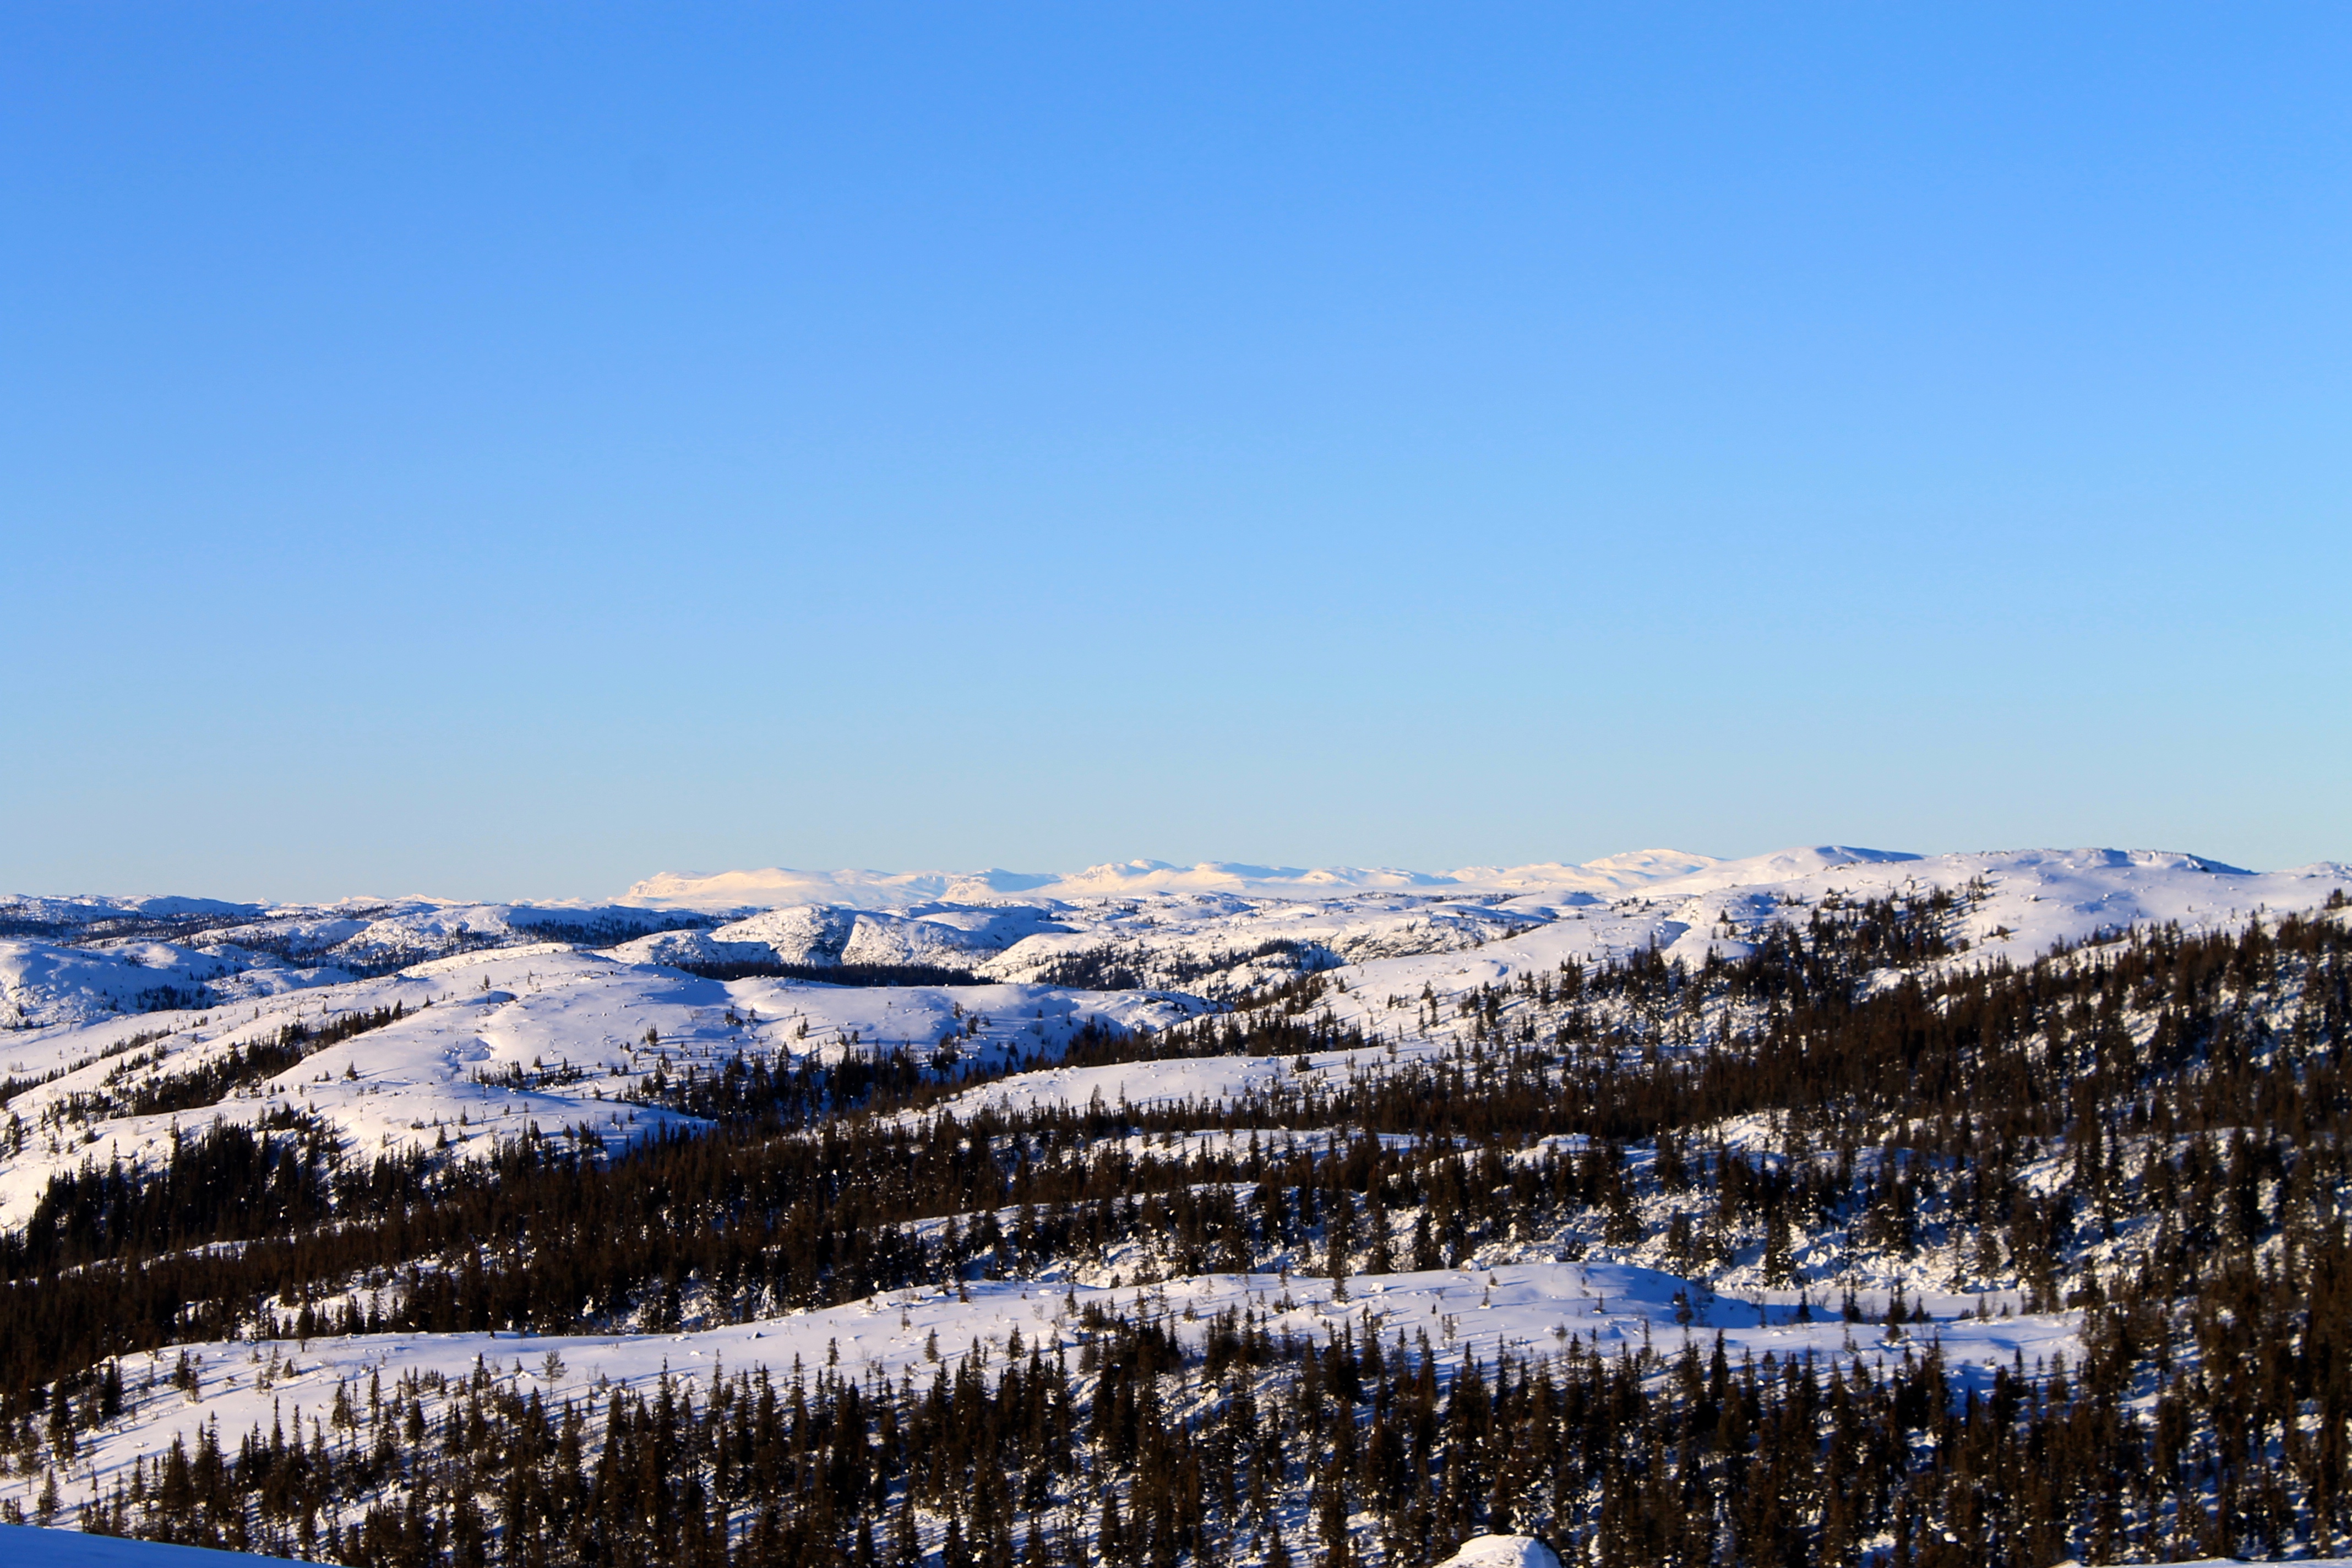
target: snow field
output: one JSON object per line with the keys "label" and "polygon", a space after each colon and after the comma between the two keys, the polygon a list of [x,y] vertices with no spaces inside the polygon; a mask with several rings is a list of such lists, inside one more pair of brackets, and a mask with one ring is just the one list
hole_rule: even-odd
{"label": "snow field", "polygon": [[289,1560],[89,1534],[74,1530],[7,1525],[0,1528],[0,1558],[17,1568],[260,1568],[264,1565],[288,1563]]}
{"label": "snow field", "polygon": [[1517,1535],[1488,1535],[1473,1538],[1435,1568],[1560,1568],[1560,1561],[1551,1548],[1531,1537]]}

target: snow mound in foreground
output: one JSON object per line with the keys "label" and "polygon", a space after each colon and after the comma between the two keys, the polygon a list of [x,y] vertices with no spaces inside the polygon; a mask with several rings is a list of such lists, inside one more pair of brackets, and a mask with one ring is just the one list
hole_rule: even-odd
{"label": "snow mound in foreground", "polygon": [[0,1556],[16,1568],[254,1568],[257,1565],[288,1563],[289,1568],[305,1568],[282,1559],[173,1545],[87,1533],[75,1530],[0,1526]]}
{"label": "snow mound in foreground", "polygon": [[1455,1554],[1440,1564],[1438,1568],[1561,1568],[1560,1560],[1551,1548],[1531,1536],[1496,1534],[1475,1537],[1465,1542]]}

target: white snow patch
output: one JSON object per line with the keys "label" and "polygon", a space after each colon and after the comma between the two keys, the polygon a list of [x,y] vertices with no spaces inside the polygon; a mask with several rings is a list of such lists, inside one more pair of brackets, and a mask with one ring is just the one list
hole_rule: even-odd
{"label": "white snow patch", "polygon": [[1436,1568],[1560,1568],[1560,1559],[1549,1546],[1528,1535],[1494,1534],[1472,1538]]}

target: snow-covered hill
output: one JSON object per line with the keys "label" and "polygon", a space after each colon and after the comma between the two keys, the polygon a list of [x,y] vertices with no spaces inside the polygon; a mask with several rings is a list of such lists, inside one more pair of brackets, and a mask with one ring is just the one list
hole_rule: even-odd
{"label": "snow-covered hill", "polygon": [[[1297,1274],[1194,1275],[1128,1289],[1046,1280],[974,1281],[961,1289],[896,1290],[825,1309],[674,1333],[579,1336],[467,1333],[195,1343],[124,1359],[124,1416],[80,1449],[64,1508],[103,1499],[179,1441],[192,1450],[207,1426],[232,1448],[242,1436],[360,1403],[368,1385],[446,1387],[454,1409],[485,1373],[492,1386],[555,1408],[574,1400],[593,1410],[618,1391],[653,1394],[666,1384],[706,1403],[714,1379],[730,1372],[829,1367],[886,1386],[912,1376],[1015,1365],[1021,1345],[1074,1356],[1096,1335],[1097,1313],[1158,1321],[1197,1352],[1223,1314],[1259,1313],[1265,1332],[1321,1342],[1345,1330],[1362,1339],[1429,1341],[1433,1366],[1445,1372],[1575,1344],[1598,1355],[1705,1353],[1720,1341],[1731,1355],[1883,1369],[1937,1344],[1951,1380],[1983,1393],[2000,1370],[2080,1358],[2079,1313],[1976,1318],[1977,1297],[1929,1294],[1917,1300],[1928,1320],[1894,1335],[1806,1313],[1790,1290],[1719,1299],[1686,1280],[1649,1269],[1606,1264],[1539,1263],[1388,1275],[1345,1283]],[[1494,1538],[1464,1563],[1480,1568],[1541,1563],[1541,1555],[1507,1556],[1510,1538]],[[0,1479],[0,1497],[28,1507],[37,1480]],[[184,1350],[192,1370],[184,1384],[173,1381]]]}
{"label": "snow-covered hill", "polygon": [[1496,1534],[1473,1538],[1436,1568],[1560,1568],[1560,1559],[1550,1547],[1534,1538],[1522,1535]]}
{"label": "snow-covered hill", "polygon": [[1124,862],[1071,875],[743,872],[648,879],[614,905],[464,904],[424,900],[264,907],[200,900],[20,897],[0,900],[0,1029],[70,1026],[175,1007],[202,1011],[289,991],[330,986],[462,952],[549,942],[605,950],[623,963],[930,968],[1007,982],[1187,989],[1215,998],[1307,970],[1456,952],[1543,931],[1528,951],[1585,958],[1655,942],[1689,959],[1738,951],[1738,934],[1832,897],[1862,898],[1940,888],[1968,894],[1968,917],[1958,933],[1975,949],[2024,953],[2136,921],[2226,924],[2259,910],[2307,908],[2352,878],[2341,863],[2254,874],[2189,855],[2097,849],[1919,856],[1830,846],[1727,860],[1657,849],[1591,862],[1433,873]]}
{"label": "snow-covered hill", "polygon": [[224,1552],[88,1533],[77,1530],[16,1526],[0,1528],[0,1560],[16,1568],[268,1568],[269,1564],[294,1568],[294,1560]]}
{"label": "snow-covered hill", "polygon": [[[2230,929],[2257,915],[2319,908],[2352,883],[2352,867],[2336,863],[2255,874],[2186,854],[2105,850],[1995,852],[1922,858],[1828,847],[1725,861],[1654,851],[1567,870],[1617,892],[1571,886],[1510,893],[1502,884],[1560,868],[1519,868],[1475,898],[1461,893],[1472,873],[1421,880],[1444,890],[1370,890],[1324,872],[1314,897],[1159,887],[1112,897],[911,900],[890,909],[799,903],[698,929],[627,933],[682,918],[634,906],[432,905],[257,909],[196,900],[16,900],[8,908],[58,931],[126,920],[207,921],[188,940],[0,941],[0,1077],[14,1086],[5,1112],[23,1131],[0,1149],[0,1224],[21,1223],[51,1173],[89,1160],[152,1161],[169,1148],[174,1127],[260,1121],[287,1107],[321,1117],[353,1153],[476,1147],[531,1129],[622,1142],[680,1121],[635,1099],[653,1073],[709,1068],[739,1055],[784,1064],[901,1045],[926,1060],[947,1040],[967,1072],[1043,1068],[976,1091],[975,1104],[1211,1100],[1279,1082],[1286,1065],[1244,1058],[1055,1070],[1060,1048],[1087,1024],[1147,1032],[1202,1016],[1251,988],[1315,972],[1328,981],[1323,1014],[1391,1045],[1388,1061],[1446,1051],[1463,1037],[1459,999],[1542,973],[1656,949],[1686,965],[1747,953],[1763,929],[1871,899],[1951,893],[1947,966],[2018,960],[2136,923]],[[335,1042],[278,1071],[245,1073],[211,1100],[172,1091],[294,1029],[316,1030],[397,1005],[400,1021]],[[856,988],[783,977],[707,979],[676,965],[867,965],[970,972],[978,984]],[[1318,1062],[1332,1074],[1377,1065],[1370,1055]],[[1054,885],[1118,881],[1106,868]]]}
{"label": "snow-covered hill", "polygon": [[[708,1237],[755,1205],[772,1221],[730,1279],[649,1264],[669,1217],[593,1241],[593,1259],[538,1296],[467,1316],[399,1316],[446,1282],[580,1261],[535,1218],[323,1264],[293,1284],[250,1285],[218,1316],[174,1286],[136,1351],[92,1370],[67,1362],[6,1447],[43,1460],[0,1458],[0,1520],[102,1501],[126,1519],[174,1447],[282,1451],[281,1425],[356,1480],[324,1508],[330,1528],[389,1530],[406,1492],[379,1384],[434,1432],[562,1412],[588,1447],[623,1394],[709,1410],[750,1396],[719,1373],[853,1381],[912,1415],[921,1383],[982,1384],[1028,1350],[1072,1362],[1079,1406],[1114,1384],[1104,1346],[1148,1324],[1177,1355],[1167,1399],[1196,1415],[1240,1389],[1186,1380],[1239,1325],[1289,1348],[1246,1373],[1267,1397],[1342,1341],[1421,1356],[1432,1386],[1508,1364],[1657,1384],[1702,1360],[1885,1394],[1925,1365],[1955,1399],[2014,1400],[2115,1351],[2095,1314],[2193,1226],[2258,1238],[2271,1201],[2314,1237],[2326,1175],[2265,1178],[2260,1159],[2179,1131],[2187,1107],[2224,1105],[2214,1081],[2106,1084],[2113,1104],[1985,1142],[1964,1094],[1889,1109],[1867,1086],[1711,1100],[1670,1127],[1641,1105],[1587,1121],[1544,1120],[1646,1073],[1661,1104],[1769,1035],[1789,992],[1734,983],[1744,960],[1863,1003],[1905,1004],[1962,970],[2003,971],[2137,927],[2233,933],[2313,910],[2338,911],[2294,930],[2341,942],[2352,865],[2254,873],[2186,854],[2084,848],[1916,856],[1828,846],[1727,861],[1656,850],[1591,864],[1431,873],[1128,862],[1066,876],[751,872],[649,879],[614,905],[448,904],[425,900],[267,907],[195,900],[21,897],[0,910],[0,1231],[73,1233],[43,1289],[114,1289],[100,1229],[207,1130],[253,1130],[258,1166],[216,1161],[177,1219],[166,1214],[121,1275],[222,1258],[258,1271],[268,1245],[381,1241],[437,1202],[436,1182],[521,1184],[531,1215],[548,1191],[709,1158],[723,1194],[675,1226]],[[2237,958],[2226,995],[2181,978],[2101,994],[2096,1051],[2144,1066],[2194,1026],[2229,1043],[2236,1102],[2258,1074],[2313,1073],[2343,1007],[2341,970]],[[224,1171],[295,1172],[299,1162],[353,1182],[285,1237],[217,1221]],[[740,1078],[815,1083],[889,1068],[888,1095],[814,1100],[765,1121],[686,1091]],[[1231,1560],[1270,1564],[1310,1530],[1311,1465],[1252,1510]],[[2016,1061],[2063,1062],[2095,1030],[2084,992],[2024,1029]],[[1454,1568],[1550,1568],[1541,1542],[1501,1533],[1464,1542]],[[1098,1525],[1080,1500],[1039,1494],[1022,1507],[1079,1546]],[[567,1332],[311,1333],[335,1326],[556,1323]],[[906,1525],[945,1568],[954,1512],[931,1500]],[[2026,977],[2050,988],[2105,961],[2086,952]],[[809,1191],[853,1143],[858,1176],[842,1192]],[[654,1133],[727,1131],[613,1158]],[[1849,939],[1873,921],[1904,938],[1899,951]],[[1531,1528],[1497,1503],[1480,1528]],[[2154,1409],[2154,1373],[2126,1403]],[[2169,1047],[2165,1073],[2202,1070]]]}
{"label": "snow-covered hill", "polygon": [[[2352,882],[2352,866],[2332,861],[2275,873],[2252,873],[2190,854],[2105,849],[2003,851],[1926,857],[1830,845],[1732,860],[1653,850],[1576,867],[1549,865],[1439,874],[1131,862],[1066,876],[738,872],[706,879],[655,878],[632,889],[629,900],[698,907],[764,893],[788,901],[708,931],[649,937],[624,952],[740,962],[765,955],[791,964],[919,963],[964,967],[996,979],[1034,979],[1087,954],[1108,955],[1129,970],[1190,979],[1228,971],[1244,985],[1297,967],[1367,966],[1383,981],[1446,973],[1445,965],[1380,963],[1461,952],[1517,938],[1528,961],[1593,960],[1654,944],[1688,962],[1744,952],[1743,934],[1829,902],[1950,890],[1966,905],[1951,934],[1976,954],[2021,957],[2135,923],[2176,922],[2191,929],[2231,927],[2261,910],[2310,910]],[[1242,955],[1276,942],[1294,950],[1283,964],[1253,963]]]}
{"label": "snow-covered hill", "polygon": [[[5,1103],[8,1125],[30,1129],[14,1152],[0,1152],[0,1226],[22,1224],[52,1173],[89,1160],[149,1164],[168,1155],[177,1131],[223,1122],[255,1126],[289,1109],[322,1119],[351,1153],[364,1157],[414,1147],[462,1152],[529,1132],[589,1137],[614,1145],[695,1120],[628,1099],[654,1075],[710,1070],[740,1054],[780,1063],[837,1060],[849,1048],[909,1047],[928,1060],[945,1042],[975,1070],[1054,1055],[1087,1024],[1150,1030],[1200,1015],[1206,1005],[1183,995],[1003,984],[853,989],[777,978],[722,982],[553,943],[471,952],[415,965],[392,975],[191,1008],[0,1035],[1,1067],[13,1080],[40,1080]],[[397,1007],[399,1019],[322,1046],[279,1070],[236,1073],[231,1066],[298,1027],[315,1030]],[[141,1114],[135,1101],[202,1079],[226,1072],[219,1098]]]}
{"label": "snow-covered hill", "polygon": [[408,964],[465,952],[540,942],[602,945],[661,930],[709,923],[696,918],[622,906],[455,903],[432,900],[348,900],[336,905],[267,907],[189,899],[16,898],[0,898],[0,1029],[91,1023],[117,1016],[173,1008],[202,1009],[395,971]]}

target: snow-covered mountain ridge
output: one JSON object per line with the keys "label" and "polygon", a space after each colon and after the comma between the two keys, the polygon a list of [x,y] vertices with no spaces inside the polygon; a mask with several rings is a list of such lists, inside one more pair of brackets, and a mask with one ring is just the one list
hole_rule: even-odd
{"label": "snow-covered mountain ridge", "polygon": [[[1687,867],[1607,900],[1587,891],[1464,898],[1349,889],[1309,900],[1164,890],[1116,899],[913,904],[888,910],[804,904],[596,947],[628,921],[679,918],[614,906],[551,912],[537,906],[395,907],[360,917],[226,908],[240,921],[183,942],[110,938],[89,947],[0,941],[0,1004],[19,1026],[0,1035],[6,1110],[17,1126],[52,1129],[0,1154],[0,1224],[21,1222],[53,1173],[97,1152],[137,1163],[159,1159],[192,1108],[185,1090],[294,1033],[399,1008],[397,1022],[297,1054],[299,1062],[196,1104],[205,1119],[258,1125],[290,1106],[325,1121],[352,1150],[479,1148],[531,1125],[619,1142],[694,1120],[642,1100],[650,1075],[741,1054],[778,1063],[834,1061],[854,1049],[907,1047],[927,1060],[952,1044],[968,1069],[1039,1068],[973,1093],[992,1103],[1083,1103],[1095,1092],[1144,1102],[1247,1093],[1283,1076],[1254,1058],[1061,1070],[1053,1059],[1085,1027],[1152,1031],[1213,1014],[1252,989],[1318,973],[1330,985],[1318,1005],[1328,1024],[1387,1041],[1400,1061],[1450,1049],[1468,1037],[1457,1004],[1572,963],[1600,964],[1655,950],[1670,963],[1743,957],[1775,923],[1866,899],[1952,892],[1943,966],[2028,960],[2055,945],[2138,924],[2232,930],[2259,912],[2317,910],[2352,886],[2352,867],[2335,863],[2257,874],[2183,854],[2105,850],[2005,852],[1921,858],[1820,847]],[[288,962],[257,942],[390,963],[417,950],[440,954],[377,974]],[[939,976],[934,984],[864,986],[814,983],[860,967]],[[185,900],[177,919],[219,920],[225,906]],[[540,941],[552,928],[585,941]]]}
{"label": "snow-covered mountain ridge", "polygon": [[1438,875],[1128,863],[1066,877],[739,873],[696,880],[653,879],[615,905],[457,904],[428,900],[263,907],[191,899],[0,898],[0,1028],[37,1028],[175,1008],[200,1011],[394,973],[410,964],[473,951],[549,942],[609,951],[620,962],[713,970],[767,965],[929,970],[1004,983],[1193,990],[1215,999],[1305,970],[1464,951],[1551,926],[1568,952],[1604,952],[1654,941],[1689,959],[1736,949],[1737,932],[1826,896],[1867,897],[1921,888],[1971,889],[1967,942],[2025,953],[2108,927],[2151,921],[2223,925],[2260,909],[2309,908],[2352,878],[2341,862],[2257,874],[2186,854],[2102,849],[1934,856],[1822,847],[1730,860],[1652,850],[1575,867],[1540,866]]}
{"label": "snow-covered mountain ridge", "polygon": [[[1000,899],[1079,900],[1162,893],[1219,893],[1257,898],[1318,899],[1368,891],[1453,894],[1558,892],[1616,893],[1664,878],[1686,876],[1724,863],[1708,857],[1664,848],[1629,852],[1579,865],[1540,863],[1510,868],[1475,867],[1434,873],[1388,868],[1292,868],[1216,861],[1183,865],[1148,859],[1105,863],[1074,873],[1025,873],[994,869],[968,873],[890,873],[868,870],[806,871],[777,868],[712,874],[663,873],[634,884],[621,902],[706,910],[811,901],[883,910],[928,901],[983,902]],[[1872,851],[1830,851],[1852,858],[1873,858]]]}

